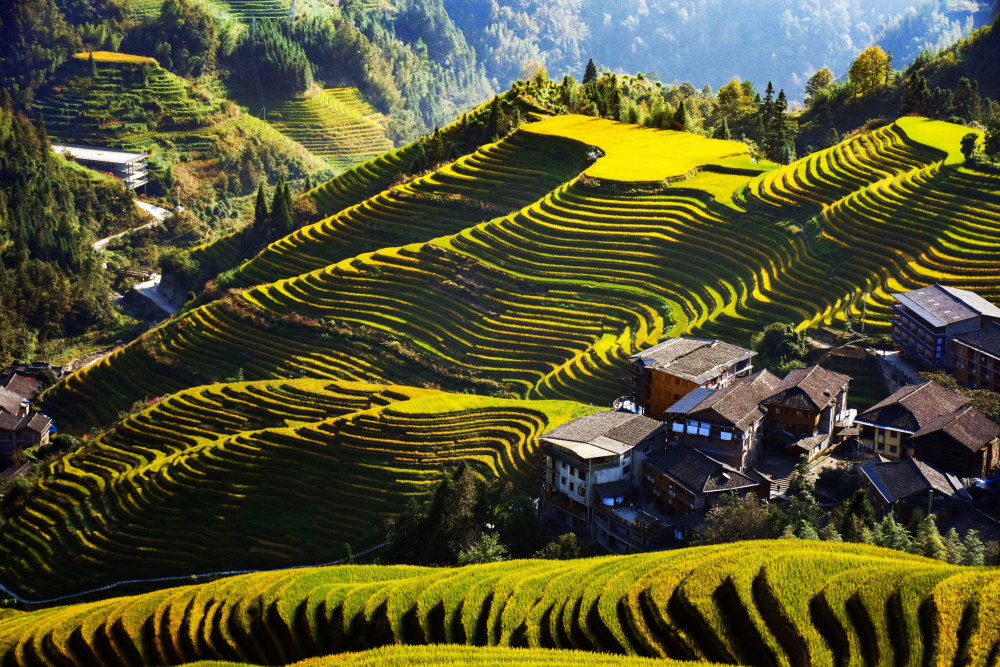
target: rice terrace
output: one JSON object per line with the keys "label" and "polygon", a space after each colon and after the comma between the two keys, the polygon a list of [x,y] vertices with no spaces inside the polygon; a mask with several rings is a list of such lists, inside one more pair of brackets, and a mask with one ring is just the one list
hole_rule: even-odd
{"label": "rice terrace", "polygon": [[1000,81],[1000,3],[903,0],[747,3],[567,0],[10,0],[0,7],[0,666],[710,665],[907,667],[1000,665]]}

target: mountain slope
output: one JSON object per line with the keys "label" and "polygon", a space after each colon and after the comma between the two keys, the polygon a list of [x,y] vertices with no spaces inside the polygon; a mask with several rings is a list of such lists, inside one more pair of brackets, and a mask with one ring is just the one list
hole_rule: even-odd
{"label": "mountain slope", "polygon": [[[959,567],[869,546],[790,539],[693,548],[647,554],[562,561],[533,560],[441,569],[401,566],[346,566],[258,573],[142,595],[26,612],[6,612],[0,619],[0,648],[5,664],[176,664],[205,658],[276,664],[386,645],[471,644],[480,646],[573,648],[596,653],[637,655],[742,664],[838,664],[860,659],[873,664],[984,664],[995,655],[1000,635],[993,618],[1000,595],[996,568]],[[434,649],[415,650],[419,657]]]}
{"label": "mountain slope", "polygon": [[346,542],[359,551],[384,540],[383,522],[403,509],[408,498],[422,498],[441,477],[444,469],[464,460],[487,480],[503,479],[518,493],[533,493],[540,450],[535,437],[545,431],[594,409],[574,403],[516,401],[397,386],[303,380],[213,385],[177,393],[124,420],[114,429],[52,465],[17,511],[7,510],[0,546],[4,583],[30,598],[61,595],[126,579],[327,562],[341,556]]}
{"label": "mountain slope", "polygon": [[[376,332],[449,370],[448,383],[490,379],[516,395],[606,404],[624,391],[620,377],[627,355],[678,333],[720,336],[741,344],[768,322],[782,319],[802,327],[861,315],[861,293],[868,293],[867,319],[873,330],[888,328],[890,292],[942,280],[981,291],[986,298],[1000,301],[995,275],[1000,266],[991,239],[1000,223],[995,197],[1000,177],[967,171],[953,159],[961,127],[909,117],[762,176],[752,176],[771,167],[752,164],[742,144],[576,116],[560,116],[521,128],[520,141],[533,143],[554,136],[600,147],[606,156],[516,213],[453,232],[440,225],[462,222],[435,214],[418,232],[443,237],[344,257],[360,232],[343,222],[361,210],[378,229],[410,224],[414,216],[393,216],[382,195],[272,244],[240,274],[255,281],[274,280],[187,313],[101,363],[70,378],[58,394],[58,410],[78,405],[89,422],[108,423],[120,401],[93,401],[100,387],[110,387],[129,403],[139,398],[125,369],[141,367],[143,393],[175,390],[182,379],[169,366],[182,363],[190,375],[237,371],[225,352],[235,341],[271,336],[271,329],[247,322],[312,322],[295,330],[295,342],[253,349],[253,378],[285,373],[371,381],[414,382],[413,368],[396,368],[381,352],[362,350],[351,337],[325,336],[332,323],[359,333]],[[215,358],[218,372],[200,361]],[[234,309],[247,314],[233,322]]]}

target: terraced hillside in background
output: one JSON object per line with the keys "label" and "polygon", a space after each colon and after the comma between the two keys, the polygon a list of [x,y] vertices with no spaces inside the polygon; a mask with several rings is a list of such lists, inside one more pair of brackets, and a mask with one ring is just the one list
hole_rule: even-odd
{"label": "terraced hillside in background", "polygon": [[540,433],[595,409],[569,402],[509,400],[404,387],[310,380],[291,380],[213,385],[177,393],[124,420],[118,426],[50,466],[20,509],[8,515],[0,540],[1,582],[30,598],[62,595],[122,580],[328,562],[342,556],[347,542],[357,551],[382,541],[385,520],[403,508],[409,498],[427,494],[446,469],[465,461],[488,480],[508,479],[518,492],[533,493],[540,450],[536,438]]}
{"label": "terraced hillside in background", "polygon": [[92,78],[88,58],[76,56],[60,66],[53,83],[40,92],[32,105],[32,111],[43,117],[49,135],[58,141],[155,152],[211,154],[217,142],[238,145],[249,138],[273,145],[279,154],[296,156],[309,168],[318,168],[323,164],[304,148],[255,117],[240,112],[238,108],[158,66],[154,60],[121,54],[108,54],[108,58],[96,59],[97,76]]}
{"label": "terraced hillside in background", "polygon": [[[276,129],[307,148],[313,154],[325,160],[330,167],[340,171],[392,150],[393,146],[388,136],[386,116],[377,112],[361,95],[357,88],[330,88],[317,91],[313,95],[281,100],[268,100],[264,119]],[[252,110],[258,103],[245,100],[248,107]]]}
{"label": "terraced hillside in background", "polygon": [[[957,136],[967,128],[908,117],[779,169],[752,164],[744,145],[579,116],[558,116],[522,127],[515,136],[523,144],[557,140],[600,149],[605,155],[546,194],[524,191],[538,200],[511,214],[456,230],[464,221],[431,211],[428,220],[397,214],[396,191],[385,192],[272,244],[239,272],[245,284],[262,284],[185,314],[103,361],[69,378],[55,397],[68,419],[110,424],[115,411],[146,395],[174,390],[186,380],[176,371],[235,374],[238,365],[259,378],[287,374],[422,384],[411,365],[398,366],[379,349],[362,350],[356,342],[374,333],[419,359],[448,369],[452,389],[472,380],[498,382],[514,395],[606,404],[620,394],[625,357],[672,334],[716,335],[743,345],[767,323],[781,319],[802,327],[861,314],[860,294],[869,293],[868,324],[873,331],[887,328],[887,292],[940,282],[978,290],[987,298],[1000,302],[1000,259],[994,245],[1000,223],[1000,176],[971,172],[955,162]],[[462,176],[450,185],[476,199],[486,171],[508,181],[504,191],[519,192],[513,164],[496,171],[466,159],[445,170]],[[348,256],[364,229],[405,229],[426,239]],[[252,347],[251,363],[239,363],[228,351],[244,340],[264,340],[294,321],[294,342]],[[481,173],[463,174],[458,167],[471,162]],[[330,336],[331,326],[348,335]],[[547,165],[528,167],[547,174]],[[63,406],[80,406],[75,416]]]}
{"label": "terraced hillside in background", "polygon": [[[647,554],[562,561],[517,561],[444,569],[403,566],[343,566],[252,574],[137,596],[24,612],[7,611],[0,618],[0,647],[4,665],[83,664],[170,665],[207,658],[272,664],[396,644],[389,655],[456,655],[457,651],[440,644],[575,649],[603,654],[651,656],[754,665],[828,665],[832,664],[937,665],[994,663],[1000,650],[1000,630],[994,621],[1000,605],[1000,578],[996,569],[961,567],[868,546],[791,539],[694,548]],[[439,645],[415,650],[405,645]]]}

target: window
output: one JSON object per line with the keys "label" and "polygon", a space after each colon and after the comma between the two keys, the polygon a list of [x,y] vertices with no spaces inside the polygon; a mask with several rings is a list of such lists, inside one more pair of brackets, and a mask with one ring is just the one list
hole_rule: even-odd
{"label": "window", "polygon": [[892,444],[889,448],[890,453],[895,455],[898,451],[898,446]]}
{"label": "window", "polygon": [[571,492],[574,491],[574,484],[575,483],[571,482],[569,484],[569,489]]}
{"label": "window", "polygon": [[731,432],[727,431],[722,431],[720,434],[721,439],[727,441],[732,439],[733,435]]}
{"label": "window", "polygon": [[703,423],[699,425],[698,431],[698,435],[703,436],[710,436],[710,425],[706,423]]}
{"label": "window", "polygon": [[782,414],[782,408],[778,407],[776,407],[775,410],[775,414]]}
{"label": "window", "polygon": [[632,466],[628,465],[622,468],[622,474],[626,476],[630,474],[630,469],[631,467]]}
{"label": "window", "polygon": [[577,471],[577,475],[579,479],[583,480],[585,478],[584,473],[582,469],[578,469]]}
{"label": "window", "polygon": [[565,485],[567,482],[566,478],[567,477],[563,476],[561,478],[561,485]]}
{"label": "window", "polygon": [[672,431],[677,432],[683,432],[684,430],[684,426],[683,422],[673,422],[672,425]]}

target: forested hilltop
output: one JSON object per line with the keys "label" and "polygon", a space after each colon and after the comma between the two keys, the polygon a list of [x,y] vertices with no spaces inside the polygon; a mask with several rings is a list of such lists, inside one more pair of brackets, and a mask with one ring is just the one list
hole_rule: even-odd
{"label": "forested hilltop", "polygon": [[13,113],[8,95],[0,97],[0,231],[0,303],[4,304],[0,320],[0,366],[16,359],[30,359],[52,339],[80,334],[95,326],[109,328],[118,320],[108,298],[111,287],[111,274],[101,270],[99,258],[91,246],[94,240],[139,224],[140,211],[132,204],[131,197],[119,183],[79,168],[52,152],[44,129],[34,127],[23,115]]}

